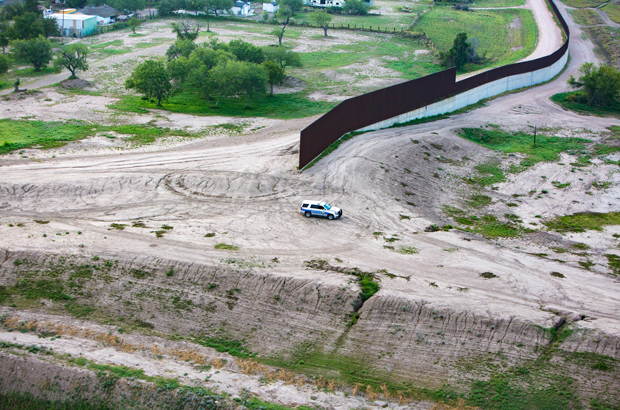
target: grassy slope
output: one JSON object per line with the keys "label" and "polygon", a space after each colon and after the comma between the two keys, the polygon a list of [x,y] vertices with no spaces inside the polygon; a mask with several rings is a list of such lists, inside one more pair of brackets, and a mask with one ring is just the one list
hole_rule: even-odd
{"label": "grassy slope", "polygon": [[570,7],[579,8],[597,7],[602,4],[605,3],[605,0],[563,0],[563,3]]}
{"label": "grassy slope", "polygon": [[602,8],[602,11],[606,12],[611,20],[617,23],[620,23],[620,6],[616,3],[609,3]]}
{"label": "grassy slope", "polygon": [[[480,10],[473,12],[456,11],[448,7],[435,7],[435,9],[425,14],[417,25],[415,30],[422,30],[440,50],[447,50],[452,46],[454,39],[459,32],[467,32],[469,40],[475,38],[480,42],[479,52],[485,54],[490,60],[482,66],[473,66],[468,69],[475,70],[485,67],[509,64],[524,58],[532,52],[535,46],[537,33],[537,28],[531,11],[523,9],[501,10]],[[517,18],[521,20],[521,28],[511,28],[507,27]],[[512,52],[510,48],[523,46],[519,51]]]}
{"label": "grassy slope", "polygon": [[573,10],[568,10],[576,24],[585,25],[589,25],[602,24],[604,23],[600,16],[595,10],[587,9],[575,9]]}
{"label": "grassy slope", "polygon": [[81,121],[51,122],[22,120],[0,119],[0,154],[30,147],[52,148],[64,145],[68,142],[86,138],[102,132],[113,132],[130,136],[129,141],[140,143],[147,143],[152,142],[157,138],[174,135],[179,136],[193,136],[194,134],[183,131],[172,131],[165,128],[131,125],[105,126],[90,124]]}
{"label": "grassy slope", "polygon": [[620,103],[617,103],[613,106],[608,108],[596,107],[591,107],[585,104],[570,101],[570,96],[578,93],[578,90],[573,92],[556,94],[551,97],[551,100],[568,110],[574,111],[580,114],[586,114],[607,117],[615,117],[620,118]]}

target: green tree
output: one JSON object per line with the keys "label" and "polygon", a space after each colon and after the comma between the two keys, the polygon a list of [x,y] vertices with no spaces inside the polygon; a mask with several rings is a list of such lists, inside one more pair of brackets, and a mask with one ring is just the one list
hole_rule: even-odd
{"label": "green tree", "polygon": [[126,10],[134,12],[138,10],[141,10],[145,8],[146,4],[145,0],[107,0],[106,3],[111,6],[120,11],[124,11]]}
{"label": "green tree", "polygon": [[178,40],[188,40],[193,41],[197,38],[200,31],[201,26],[197,23],[193,26],[188,20],[184,20],[179,23],[172,23],[172,28],[174,33],[176,33]]}
{"label": "green tree", "polygon": [[451,67],[454,66],[458,69],[460,69],[468,62],[468,58],[469,46],[467,42],[467,33],[458,33],[454,41],[452,48],[446,52],[440,52],[440,59],[443,66]]}
{"label": "green tree", "polygon": [[51,48],[52,49],[51,42],[40,35],[39,37],[25,40],[16,40],[11,43],[11,48],[14,52],[17,58],[28,60],[33,66],[35,71],[39,71],[47,66],[52,58]]}
{"label": "green tree", "polygon": [[7,30],[8,37],[13,40],[30,39],[45,35],[45,28],[41,18],[35,13],[24,13],[23,15],[17,16],[13,19],[13,23]]}
{"label": "green tree", "polygon": [[238,60],[259,64],[263,62],[265,58],[262,49],[252,44],[239,39],[229,41],[228,46],[228,51],[235,55]]}
{"label": "green tree", "polygon": [[77,78],[76,71],[84,71],[88,70],[87,56],[89,52],[88,47],[80,43],[76,43],[71,45],[60,51],[60,53],[54,61],[54,72],[60,72],[64,67],[71,72],[70,78]]}
{"label": "green tree", "polygon": [[325,37],[327,37],[327,31],[329,27],[329,24],[332,20],[332,16],[324,11],[316,11],[309,14],[310,20],[315,24],[323,28]]}
{"label": "green tree", "polygon": [[138,18],[134,17],[127,22],[127,24],[132,30],[134,34],[136,33],[136,29],[140,26],[141,22]]}
{"label": "green tree", "polygon": [[264,47],[263,52],[265,56],[265,60],[277,62],[281,68],[289,67],[302,67],[302,64],[300,54],[293,51],[285,47],[281,46],[279,47]]}
{"label": "green tree", "polygon": [[267,74],[267,79],[270,86],[270,96],[273,96],[273,88],[274,84],[278,85],[282,84],[285,76],[284,73],[284,69],[277,63],[273,61],[266,61],[262,63],[262,64]]}
{"label": "green tree", "polygon": [[177,40],[170,46],[166,52],[166,55],[169,61],[178,58],[182,56],[189,59],[190,54],[198,47],[192,40],[186,39],[184,40]]}
{"label": "green tree", "polygon": [[343,10],[344,13],[354,15],[367,15],[369,7],[363,1],[359,0],[346,0]]}
{"label": "green tree", "polygon": [[157,106],[161,106],[161,101],[167,99],[171,94],[172,90],[171,77],[163,63],[159,61],[151,60],[147,60],[136,67],[136,68],[127,79],[125,83],[125,88],[129,89],[133,89],[149,98],[157,99]]}
{"label": "green tree", "polygon": [[609,106],[616,102],[620,91],[620,73],[615,68],[602,64],[597,67],[592,63],[584,63],[579,70],[580,75],[577,80],[571,75],[568,80],[568,83],[571,87],[581,89],[583,100],[590,106]]}
{"label": "green tree", "polygon": [[166,67],[171,79],[173,88],[172,93],[180,92],[186,84],[188,77],[190,73],[190,66],[189,61],[185,56],[180,56],[179,58],[169,61]]}
{"label": "green tree", "polygon": [[239,90],[245,94],[245,108],[248,108],[248,102],[249,98],[259,95],[264,94],[268,79],[267,74],[263,66],[256,64],[245,62],[233,62],[241,66],[238,72]]}
{"label": "green tree", "polygon": [[278,39],[279,43],[279,46],[282,46],[282,41],[283,37],[286,27],[290,24],[290,20],[296,12],[301,11],[303,4],[302,0],[281,0],[278,11],[276,17],[281,20],[282,26],[278,29],[274,29],[271,34],[275,35]]}
{"label": "green tree", "polygon": [[217,17],[219,12],[224,11],[228,12],[233,8],[234,4],[233,0],[208,0],[206,8],[208,12],[212,12]]}
{"label": "green tree", "polygon": [[174,0],[162,0],[159,5],[158,10],[158,16],[163,17],[169,16],[173,14],[174,11],[180,9],[177,4],[178,3]]}
{"label": "green tree", "polygon": [[5,74],[8,70],[11,64],[11,60],[10,60],[9,56],[8,56],[4,54],[0,54],[0,75]]}
{"label": "green tree", "polygon": [[9,45],[9,38],[7,34],[8,25],[4,22],[0,23],[0,45],[2,48],[2,52],[4,55],[6,47]]}
{"label": "green tree", "polygon": [[76,8],[76,9],[85,7],[87,3],[87,0],[66,0],[66,6],[70,8]]}

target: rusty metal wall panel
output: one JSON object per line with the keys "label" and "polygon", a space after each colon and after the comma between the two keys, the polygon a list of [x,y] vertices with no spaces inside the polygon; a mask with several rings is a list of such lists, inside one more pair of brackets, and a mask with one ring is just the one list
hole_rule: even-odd
{"label": "rusty metal wall panel", "polygon": [[535,60],[517,63],[493,69],[460,81],[456,83],[456,68],[451,68],[424,77],[381,89],[345,100],[300,132],[300,150],[299,165],[300,169],[307,165],[333,143],[345,134],[423,107],[449,97],[506,77],[530,72],[550,66],[559,60],[568,49],[570,33],[566,23],[553,0],[547,0],[565,32],[567,39],[560,49],[549,55]]}

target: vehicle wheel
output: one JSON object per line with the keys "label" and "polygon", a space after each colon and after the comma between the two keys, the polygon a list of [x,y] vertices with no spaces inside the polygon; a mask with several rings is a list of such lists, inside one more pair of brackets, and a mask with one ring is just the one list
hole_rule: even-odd
{"label": "vehicle wheel", "polygon": [[333,214],[329,214],[328,217],[329,220],[333,220],[334,218]]}
{"label": "vehicle wheel", "polygon": [[305,215],[308,219],[309,218],[311,217],[311,212],[307,211],[306,210]]}

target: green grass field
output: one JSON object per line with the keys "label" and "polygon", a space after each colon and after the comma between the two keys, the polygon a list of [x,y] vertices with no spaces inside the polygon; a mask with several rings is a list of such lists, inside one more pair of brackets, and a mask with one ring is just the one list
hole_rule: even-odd
{"label": "green grass field", "polygon": [[155,102],[144,100],[136,96],[125,96],[119,102],[107,107],[127,112],[146,113],[148,109],[161,109],[173,112],[210,116],[255,117],[261,117],[283,119],[301,118],[325,113],[337,104],[321,101],[312,101],[307,99],[305,93],[283,94],[277,94],[272,97],[267,96],[250,101],[248,109],[244,108],[245,98],[226,99],[219,102],[218,108],[214,108],[215,102],[210,103],[211,108],[207,108],[207,101],[192,93],[184,92],[162,103],[163,107],[157,107]]}
{"label": "green grass field", "polygon": [[0,90],[3,89],[12,88],[16,78],[24,79],[27,78],[34,78],[52,74],[53,72],[52,67],[47,67],[36,73],[33,68],[28,68],[16,69],[8,72],[0,76]]}
{"label": "green grass field", "polygon": [[470,7],[509,7],[520,6],[525,4],[525,0],[476,0],[474,4]]}
{"label": "green grass field", "polygon": [[117,133],[132,136],[127,140],[137,143],[149,143],[160,137],[173,136],[194,136],[194,134],[181,130],[172,131],[166,128],[131,125],[105,126],[87,123],[82,121],[52,122],[4,119],[0,119],[0,154],[8,153],[14,151],[31,147],[46,148],[52,148],[64,145],[68,142],[87,138],[96,134],[111,131]]}
{"label": "green grass field", "polygon": [[590,143],[590,140],[582,138],[572,138],[550,137],[538,135],[534,146],[534,136],[529,134],[519,133],[510,133],[498,130],[488,130],[477,128],[464,128],[459,136],[494,150],[501,150],[505,153],[519,153],[526,154],[526,157],[521,161],[519,169],[514,169],[514,171],[520,171],[532,166],[539,162],[556,161],[559,159],[559,153],[569,151],[580,151],[584,149],[586,143]]}
{"label": "green grass field", "polygon": [[485,10],[478,10],[474,12],[457,11],[445,6],[437,6],[431,11],[422,16],[415,29],[423,31],[440,50],[448,50],[452,45],[457,33],[464,32],[468,34],[468,39],[477,39],[480,45],[478,50],[480,54],[485,54],[489,61],[483,65],[477,65],[467,68],[471,70],[512,63],[526,57],[534,49],[537,35],[537,28],[531,11],[523,9]]}
{"label": "green grass field", "polygon": [[620,118],[620,103],[616,103],[614,106],[605,108],[601,107],[593,107],[577,102],[571,101],[570,97],[580,92],[578,90],[573,92],[556,94],[551,97],[551,100],[568,110],[574,111],[580,114],[586,114],[607,117],[615,117]]}
{"label": "green grass field", "polygon": [[603,24],[604,22],[599,15],[595,10],[587,9],[575,9],[573,10],[568,10],[571,16],[576,24],[584,25],[588,25]]}
{"label": "green grass field", "polygon": [[616,3],[610,3],[601,8],[602,12],[603,10],[608,15],[611,20],[617,23],[620,23],[620,6]]}
{"label": "green grass field", "polygon": [[579,8],[592,8],[597,7],[602,4],[606,2],[606,0],[564,0],[563,3],[570,7]]}

